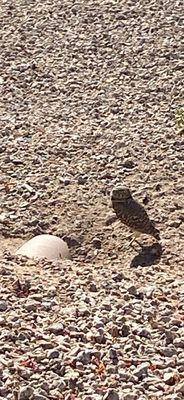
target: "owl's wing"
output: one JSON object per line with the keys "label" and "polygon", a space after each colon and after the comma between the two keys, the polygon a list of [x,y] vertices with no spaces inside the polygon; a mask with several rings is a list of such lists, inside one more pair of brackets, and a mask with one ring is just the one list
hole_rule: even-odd
{"label": "owl's wing", "polygon": [[136,202],[135,203],[133,202],[131,206],[131,224],[134,229],[139,231],[143,233],[147,233],[149,234],[153,232],[154,227],[146,211],[142,205]]}

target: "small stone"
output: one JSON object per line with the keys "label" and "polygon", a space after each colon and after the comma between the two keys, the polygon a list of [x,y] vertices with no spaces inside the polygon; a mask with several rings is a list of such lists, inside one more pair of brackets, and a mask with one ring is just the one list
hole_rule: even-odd
{"label": "small stone", "polygon": [[115,390],[111,389],[109,389],[107,393],[103,396],[103,400],[119,400],[119,396],[117,392]]}
{"label": "small stone", "polygon": [[136,368],[133,372],[133,375],[137,377],[139,379],[147,376],[148,374],[148,369],[150,364],[148,362],[144,362],[146,363],[143,363]]}
{"label": "small stone", "polygon": [[99,330],[95,330],[92,332],[87,333],[87,339],[99,344],[105,344],[106,342],[106,337],[104,333],[104,330],[101,328],[97,329]]}
{"label": "small stone", "polygon": [[119,337],[120,335],[120,328],[115,325],[111,325],[108,329],[108,331],[112,336],[113,337]]}
{"label": "small stone", "polygon": [[95,284],[92,282],[91,284],[90,282],[89,289],[92,293],[93,292],[97,292],[97,288]]}
{"label": "small stone", "polygon": [[95,237],[94,239],[93,237],[92,243],[94,248],[99,249],[101,249],[101,244],[102,244],[100,239]]}
{"label": "small stone", "polygon": [[169,373],[165,373],[163,379],[166,384],[172,386],[176,384],[177,380],[179,377],[177,373],[173,372],[167,372]]}
{"label": "small stone", "polygon": [[6,325],[6,319],[5,318],[0,316],[0,326],[2,327]]}
{"label": "small stone", "polygon": [[136,394],[132,393],[127,393],[123,395],[123,400],[137,400],[138,399]]}
{"label": "small stone", "polygon": [[25,306],[24,306],[27,311],[32,312],[30,311],[36,312],[39,305],[39,302],[35,301],[30,301],[26,303]]}
{"label": "small stone", "polygon": [[166,357],[171,357],[175,355],[176,353],[176,348],[171,344],[171,345],[166,346],[168,347],[161,347],[159,348],[159,352]]}
{"label": "small stone", "polygon": [[0,301],[0,312],[6,311],[8,307],[7,303],[4,301]]}
{"label": "small stone", "polygon": [[104,323],[102,319],[96,316],[97,317],[94,317],[93,323],[95,328],[99,328],[102,327],[103,328],[104,327]]}
{"label": "small stone", "polygon": [[64,379],[61,378],[57,384],[57,386],[58,390],[62,393],[63,390],[66,389],[66,381],[65,383]]}
{"label": "small stone", "polygon": [[176,347],[183,348],[184,350],[184,338],[175,338],[173,342],[173,343]]}
{"label": "small stone", "polygon": [[70,371],[69,373],[65,375],[65,379],[67,382],[70,389],[75,389],[77,385],[77,383],[79,379],[79,373],[75,371]]}
{"label": "small stone", "polygon": [[34,391],[32,387],[30,386],[23,386],[22,388],[21,386],[18,396],[18,400],[28,400],[32,398],[34,393]]}
{"label": "small stone", "polygon": [[79,352],[77,356],[77,360],[82,362],[84,364],[89,364],[91,360],[92,356],[92,351],[87,349],[84,350]]}
{"label": "small stone", "polygon": [[76,237],[73,233],[72,235],[64,235],[62,239],[66,242],[69,247],[75,247],[80,246],[80,241],[77,236]]}
{"label": "small stone", "polygon": [[87,307],[83,306],[79,306],[76,310],[77,315],[81,317],[89,316],[90,314],[90,312]]}
{"label": "small stone", "polygon": [[78,178],[78,184],[82,185],[85,184],[88,178],[88,176],[86,175],[80,175]]}
{"label": "small stone", "polygon": [[42,302],[43,298],[43,296],[41,294],[37,293],[31,295],[30,294],[29,299],[32,299],[39,302]]}
{"label": "small stone", "polygon": [[70,184],[71,182],[72,181],[68,178],[65,178],[63,181],[64,185],[66,186]]}
{"label": "small stone", "polygon": [[179,220],[172,221],[169,223],[168,224],[169,227],[178,228],[181,224],[181,220],[177,219]]}
{"label": "small stone", "polygon": [[49,331],[52,333],[57,334],[55,335],[59,335],[63,333],[64,327],[62,323],[55,323],[49,327]]}
{"label": "small stone", "polygon": [[49,311],[50,311],[53,305],[56,305],[52,303],[54,302],[43,301],[42,305],[44,309],[44,310]]}
{"label": "small stone", "polygon": [[142,201],[144,205],[147,205],[149,203],[150,199],[150,197],[146,194],[145,193],[143,200]]}
{"label": "small stone", "polygon": [[111,311],[112,310],[112,306],[109,302],[105,301],[104,303],[103,301],[103,309],[105,309],[107,311]]}
{"label": "small stone", "polygon": [[56,349],[52,349],[47,352],[47,356],[50,360],[51,359],[59,358],[60,354],[60,352]]}
{"label": "small stone", "polygon": [[37,394],[35,392],[34,396],[34,400],[48,400],[48,397],[44,396],[45,395]]}
{"label": "small stone", "polygon": [[134,163],[132,159],[128,159],[124,161],[123,166],[123,167],[127,169],[131,169],[135,167]]}
{"label": "small stone", "polygon": [[39,394],[46,395],[49,393],[49,385],[46,381],[42,381],[44,382],[40,383],[40,386],[39,384],[41,391],[42,389],[42,393]]}
{"label": "small stone", "polygon": [[171,328],[174,326],[180,327],[182,325],[182,321],[179,319],[171,318],[170,323],[171,324],[169,324]]}
{"label": "small stone", "polygon": [[0,222],[3,223],[8,222],[8,214],[4,213],[1,213],[0,216]]}
{"label": "small stone", "polygon": [[155,189],[155,190],[160,191],[161,189],[161,184],[156,184]]}
{"label": "small stone", "polygon": [[128,293],[134,296],[138,295],[137,294],[137,290],[135,286],[133,285],[129,286],[127,289]]}
{"label": "small stone", "polygon": [[117,273],[114,273],[116,274],[112,276],[112,279],[116,282],[121,282],[124,278],[125,280],[125,277],[123,273],[121,272]]}
{"label": "small stone", "polygon": [[123,336],[128,336],[130,332],[130,328],[129,325],[125,324],[123,324],[121,330],[122,337]]}
{"label": "small stone", "polygon": [[[7,394],[8,390],[5,386],[4,384],[3,386],[3,383],[0,379],[0,394],[0,400],[3,399],[5,400],[7,398]],[[1,397],[1,396],[5,396],[3,397]]]}
{"label": "small stone", "polygon": [[146,328],[140,329],[142,328],[138,329],[140,328],[136,329],[133,331],[134,334],[139,336],[142,337],[147,338],[151,338],[151,334]]}
{"label": "small stone", "polygon": [[144,293],[146,297],[151,299],[156,288],[157,287],[153,286],[149,285],[151,286],[146,286],[144,290]]}
{"label": "small stone", "polygon": [[116,349],[112,348],[110,348],[109,351],[109,358],[112,359],[118,359],[117,353]]}
{"label": "small stone", "polygon": [[176,385],[175,392],[182,392],[180,393],[184,394],[184,380],[182,380],[182,382],[181,380],[177,386]]}

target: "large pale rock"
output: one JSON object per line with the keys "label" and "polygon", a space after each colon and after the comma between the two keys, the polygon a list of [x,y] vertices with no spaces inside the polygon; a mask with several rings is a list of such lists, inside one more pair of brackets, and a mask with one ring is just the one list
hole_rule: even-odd
{"label": "large pale rock", "polygon": [[39,235],[33,238],[25,243],[17,250],[15,254],[25,255],[26,256],[30,258],[46,258],[50,260],[63,259],[70,258],[69,251],[67,244],[60,238],[56,236],[47,234],[42,234],[44,235]]}

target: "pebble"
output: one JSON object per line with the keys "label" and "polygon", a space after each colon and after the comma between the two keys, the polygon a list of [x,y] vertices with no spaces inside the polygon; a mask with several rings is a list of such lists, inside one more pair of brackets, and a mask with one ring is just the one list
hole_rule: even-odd
{"label": "pebble", "polygon": [[84,349],[86,350],[80,351],[77,355],[77,360],[82,362],[85,365],[89,364],[91,360],[93,353],[93,351],[89,349]]}
{"label": "pebble", "polygon": [[121,328],[121,332],[122,336],[126,337],[127,336],[129,335],[130,331],[130,326],[126,324],[123,324]]}
{"label": "pebble", "polygon": [[146,362],[141,364],[135,369],[134,368],[133,375],[135,376],[139,379],[142,379],[149,374],[148,373],[149,364],[150,363]]}
{"label": "pebble", "polygon": [[137,400],[137,395],[132,393],[127,393],[123,394],[123,400]]}
{"label": "pebble", "polygon": [[179,382],[175,388],[176,393],[177,392],[181,392],[184,396],[184,378],[183,380]]}
{"label": "pebble", "polygon": [[[0,316],[0,326],[2,326],[2,327],[6,325],[6,319],[4,317]],[[2,309],[2,311],[3,311],[3,310]]]}
{"label": "pebble", "polygon": [[56,323],[52,325],[49,327],[50,332],[55,334],[58,335],[62,334],[62,333],[64,329],[64,325],[61,323]]}
{"label": "pebble", "polygon": [[60,354],[59,350],[55,349],[52,349],[48,351],[47,354],[48,359],[52,359],[59,358]]}
{"label": "pebble", "polygon": [[48,397],[44,396],[40,394],[35,393],[34,396],[34,400],[48,400]]}
{"label": "pebble", "polygon": [[100,239],[98,238],[93,238],[92,243],[94,248],[99,249],[101,249],[102,243]]}
{"label": "pebble", "polygon": [[2,312],[7,310],[8,306],[8,304],[4,301],[0,301],[0,311]]}
{"label": "pebble", "polygon": [[34,394],[34,391],[32,387],[28,385],[29,386],[24,386],[20,388],[18,396],[18,400],[28,400],[32,398]]}
{"label": "pebble", "polygon": [[38,307],[39,307],[39,302],[33,301],[28,301],[24,306],[27,311],[30,312],[36,312]]}
{"label": "pebble", "polygon": [[78,177],[78,184],[80,185],[84,185],[86,182],[88,178],[88,176],[86,175],[82,175]]}
{"label": "pebble", "polygon": [[133,160],[129,159],[125,160],[123,163],[123,167],[128,168],[126,169],[131,169],[135,167]]}
{"label": "pebble", "polygon": [[118,359],[118,357],[116,349],[112,348],[110,348],[109,351],[109,358],[114,359]]}
{"label": "pebble", "polygon": [[134,296],[137,296],[137,290],[135,286],[134,285],[130,285],[127,289],[128,293]]}
{"label": "pebble", "polygon": [[174,346],[176,346],[176,347],[184,349],[184,337],[180,337],[182,338],[175,338],[173,341]]}
{"label": "pebble", "polygon": [[103,396],[103,400],[118,400],[120,399],[118,394],[115,390],[111,389],[109,389],[107,393]]}

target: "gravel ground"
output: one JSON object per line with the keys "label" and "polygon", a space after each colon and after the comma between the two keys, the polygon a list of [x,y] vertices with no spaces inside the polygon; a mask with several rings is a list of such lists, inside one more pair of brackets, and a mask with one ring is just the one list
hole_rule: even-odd
{"label": "gravel ground", "polygon": [[[1,336],[0,359],[0,399],[17,400],[161,400],[180,400],[184,398],[184,286],[183,272],[184,258],[182,242],[184,236],[183,187],[184,182],[182,151],[184,147],[182,132],[176,129],[175,114],[182,102],[184,76],[182,59],[183,45],[182,24],[183,2],[171,0],[162,2],[154,0],[148,1],[46,1],[18,0],[14,2],[1,1],[0,34],[2,59],[0,67],[1,104],[0,155],[0,187],[1,193],[0,216],[0,244],[2,252],[0,264],[0,332]],[[150,237],[142,237],[143,249],[129,247],[129,231],[118,222],[112,223],[113,215],[109,199],[110,190],[117,183],[124,183],[130,186],[135,197],[144,204],[161,233],[161,245],[154,243]],[[15,248],[24,241],[40,233],[55,234],[67,240],[73,260],[59,262],[35,261],[13,255]]]}

